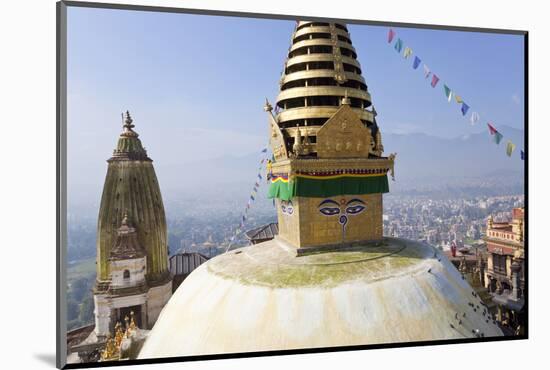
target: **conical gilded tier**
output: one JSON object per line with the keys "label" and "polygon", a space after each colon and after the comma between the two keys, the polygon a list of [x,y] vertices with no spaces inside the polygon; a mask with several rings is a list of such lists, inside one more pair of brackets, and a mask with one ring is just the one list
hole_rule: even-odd
{"label": "conical gilded tier", "polygon": [[276,120],[280,128],[291,138],[296,136],[296,127],[308,127],[307,134],[313,143],[318,129],[331,117],[336,113],[342,103],[342,99],[347,96],[351,108],[366,126],[371,128],[373,135],[377,134],[377,129],[373,112],[368,110],[371,105],[371,98],[357,58],[357,54],[346,26],[339,23],[309,22],[304,21],[298,22],[292,37],[292,44],[289,50],[283,74],[280,81],[280,92],[277,98],[277,111]]}

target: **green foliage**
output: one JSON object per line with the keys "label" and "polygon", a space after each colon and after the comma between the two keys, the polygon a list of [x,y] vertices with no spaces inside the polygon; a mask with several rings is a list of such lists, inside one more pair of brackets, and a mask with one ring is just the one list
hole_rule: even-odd
{"label": "green foliage", "polygon": [[93,321],[93,312],[94,308],[92,290],[96,275],[95,262],[95,258],[91,258],[80,262],[69,267],[67,279],[68,283],[67,300],[67,307],[68,311],[67,318],[68,323],[67,326],[69,330],[92,323]]}
{"label": "green foliage", "polygon": [[67,303],[67,320],[70,321],[77,319],[79,315],[79,303],[73,299],[72,298],[68,298]]}
{"label": "green foliage", "polygon": [[79,302],[81,302],[90,290],[91,289],[91,285],[92,279],[86,278],[79,278],[72,283],[71,288],[71,295],[73,299]]}
{"label": "green foliage", "polygon": [[96,270],[95,256],[78,262],[74,264],[68,266],[67,271],[67,280],[70,285],[76,280],[82,278],[95,278]]}
{"label": "green foliage", "polygon": [[78,227],[70,226],[68,230],[68,246],[67,250],[68,254],[68,260],[70,261],[86,259],[94,256],[95,261],[96,247],[96,232],[95,225],[90,225],[86,224],[84,225],[79,225]]}
{"label": "green foliage", "polygon": [[94,304],[93,299],[91,294],[88,294],[80,305],[79,320],[79,321],[82,325],[93,322],[94,316],[93,312],[94,310]]}

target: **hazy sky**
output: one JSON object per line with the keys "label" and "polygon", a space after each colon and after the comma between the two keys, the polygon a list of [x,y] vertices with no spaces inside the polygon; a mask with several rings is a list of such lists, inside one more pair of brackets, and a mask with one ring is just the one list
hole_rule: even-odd
{"label": "hazy sky", "polygon": [[[80,8],[68,8],[68,153],[69,186],[90,183],[100,186],[105,176],[106,160],[112,152],[121,129],[121,112],[129,109],[145,146],[154,160],[167,165],[226,155],[240,156],[256,152],[267,142],[267,117],[262,108],[266,96],[274,103],[279,87],[278,83],[294,27],[293,21]],[[412,70],[412,58],[405,60],[386,42],[387,27],[349,25],[352,40],[378,115],[377,119],[383,133],[400,133],[421,132],[442,137],[454,137],[485,130],[485,122],[490,119],[497,126],[523,127],[523,36],[406,29],[395,29],[398,35],[442,80],[434,90],[424,78],[421,68]],[[457,91],[472,108],[481,114],[482,122],[473,127],[461,116],[459,104],[446,102],[443,90],[443,82]]]}

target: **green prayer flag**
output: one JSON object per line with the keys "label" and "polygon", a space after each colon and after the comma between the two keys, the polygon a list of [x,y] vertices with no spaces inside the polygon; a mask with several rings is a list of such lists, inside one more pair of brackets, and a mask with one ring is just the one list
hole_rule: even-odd
{"label": "green prayer flag", "polygon": [[396,42],[394,47],[396,51],[400,53],[402,49],[403,45],[403,41],[399,38],[398,38],[397,42]]}
{"label": "green prayer flag", "polygon": [[500,132],[496,131],[493,136],[494,140],[494,142],[498,145],[501,141],[503,137],[503,136]]}
{"label": "green prayer flag", "polygon": [[451,89],[446,85],[444,85],[444,88],[445,94],[447,98],[448,102],[450,102],[451,101],[452,93]]}

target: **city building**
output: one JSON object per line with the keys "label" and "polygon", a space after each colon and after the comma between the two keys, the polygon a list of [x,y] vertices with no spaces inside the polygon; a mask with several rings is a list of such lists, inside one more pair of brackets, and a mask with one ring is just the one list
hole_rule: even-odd
{"label": "city building", "polygon": [[275,158],[271,167],[269,196],[275,200],[278,222],[278,233],[273,239],[230,251],[210,259],[190,274],[176,291],[148,336],[139,354],[140,359],[180,356],[312,348],[449,339],[501,336],[503,332],[489,317],[483,303],[469,284],[442,253],[428,244],[408,239],[383,237],[382,196],[389,191],[388,172],[392,177],[395,155],[383,156],[382,137],[370,96],[346,24],[302,21],[296,24],[286,62],[275,109],[266,101],[271,149]]}
{"label": "city building", "polygon": [[498,308],[497,319],[501,324],[517,334],[521,334],[525,327],[525,317],[526,313],[524,309],[525,297],[524,298],[525,280],[524,239],[523,239],[525,227],[524,218],[524,208],[513,208],[511,221],[495,221],[491,215],[487,221],[485,240],[487,244],[487,259],[485,275],[486,286],[491,293]]}

